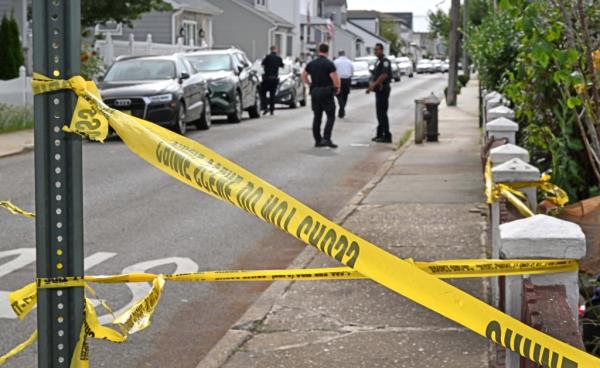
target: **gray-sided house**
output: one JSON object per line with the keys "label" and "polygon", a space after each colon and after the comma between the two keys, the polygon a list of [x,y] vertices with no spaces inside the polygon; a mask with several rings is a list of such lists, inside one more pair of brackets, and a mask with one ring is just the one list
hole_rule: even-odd
{"label": "gray-sided house", "polygon": [[213,22],[214,32],[214,45],[219,46],[236,46],[245,51],[249,59],[254,60],[261,58],[268,53],[271,45],[277,46],[282,56],[294,56],[292,44],[294,25],[278,15],[268,10],[266,0],[207,0],[224,11],[215,17]]}

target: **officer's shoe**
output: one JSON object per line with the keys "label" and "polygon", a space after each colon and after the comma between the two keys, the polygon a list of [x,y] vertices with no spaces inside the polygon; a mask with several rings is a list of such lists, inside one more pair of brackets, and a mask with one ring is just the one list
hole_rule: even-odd
{"label": "officer's shoe", "polygon": [[322,147],[338,148],[337,147],[339,146],[335,144],[330,140],[328,139],[322,139],[320,143]]}
{"label": "officer's shoe", "polygon": [[375,142],[380,143],[392,143],[392,138],[391,136],[389,137],[380,137],[375,140]]}
{"label": "officer's shoe", "polygon": [[381,138],[380,136],[376,136],[371,139],[373,142],[377,142],[377,140]]}
{"label": "officer's shoe", "polygon": [[320,141],[315,143],[315,147],[323,147],[327,146],[323,144],[324,140],[323,139],[321,140]]}

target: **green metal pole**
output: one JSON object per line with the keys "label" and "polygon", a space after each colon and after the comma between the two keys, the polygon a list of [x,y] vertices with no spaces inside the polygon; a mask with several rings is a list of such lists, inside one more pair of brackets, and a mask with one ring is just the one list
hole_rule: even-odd
{"label": "green metal pole", "polygon": [[[61,91],[34,96],[35,138],[36,251],[36,277],[83,276],[83,222],[81,140],[78,136],[62,132],[62,126],[70,121],[76,101],[72,91]],[[52,78],[66,79],[80,73],[80,0],[34,0],[33,5],[33,54],[34,70]],[[38,367],[69,367],[73,351],[79,337],[83,314],[83,288],[67,288],[63,289],[38,289]]]}

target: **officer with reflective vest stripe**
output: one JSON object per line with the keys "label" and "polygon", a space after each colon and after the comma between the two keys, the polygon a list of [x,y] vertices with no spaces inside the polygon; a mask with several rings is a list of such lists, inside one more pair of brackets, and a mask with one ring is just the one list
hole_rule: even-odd
{"label": "officer with reflective vest stripe", "polygon": [[389,120],[387,115],[389,104],[389,98],[391,89],[390,84],[392,76],[391,63],[389,59],[385,57],[382,43],[377,43],[374,49],[375,54],[378,58],[373,71],[372,79],[366,93],[375,92],[376,102],[376,108],[378,123],[376,136],[372,138],[372,141],[379,143],[392,143],[392,137],[389,126]]}

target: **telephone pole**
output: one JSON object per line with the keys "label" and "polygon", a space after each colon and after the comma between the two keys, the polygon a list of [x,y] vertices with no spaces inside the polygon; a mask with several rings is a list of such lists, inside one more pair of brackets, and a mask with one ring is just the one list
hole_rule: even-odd
{"label": "telephone pole", "polygon": [[456,91],[458,68],[458,54],[459,48],[458,31],[460,3],[460,0],[452,0],[450,15],[451,15],[451,27],[449,41],[450,54],[449,57],[450,61],[449,68],[448,83],[446,100],[447,106],[455,106],[457,102]]}
{"label": "telephone pole", "polygon": [[470,76],[469,61],[469,57],[466,46],[467,37],[468,33],[469,21],[469,8],[468,4],[469,0],[463,0],[463,24],[462,45],[463,59],[462,57],[463,72],[465,76]]}

